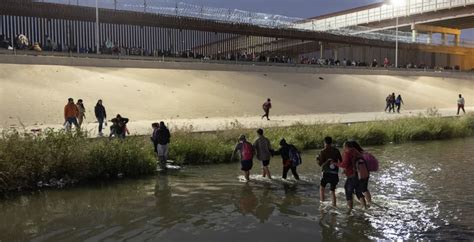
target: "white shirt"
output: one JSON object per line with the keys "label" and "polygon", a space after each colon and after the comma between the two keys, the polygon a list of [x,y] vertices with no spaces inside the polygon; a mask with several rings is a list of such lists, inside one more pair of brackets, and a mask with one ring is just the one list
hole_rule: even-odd
{"label": "white shirt", "polygon": [[458,99],[457,103],[460,105],[464,105],[465,103],[465,101],[463,97],[462,97]]}

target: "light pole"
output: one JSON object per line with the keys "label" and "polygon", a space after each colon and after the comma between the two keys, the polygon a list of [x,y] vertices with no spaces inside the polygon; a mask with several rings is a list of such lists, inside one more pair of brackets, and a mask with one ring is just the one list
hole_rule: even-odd
{"label": "light pole", "polygon": [[99,56],[100,52],[100,48],[99,31],[99,9],[98,0],[96,0],[96,29],[95,33],[96,32],[95,36],[96,40],[96,52]]}
{"label": "light pole", "polygon": [[395,53],[395,68],[398,68],[398,54],[399,50],[398,49],[399,45],[398,47],[398,29],[399,21],[399,17],[397,14],[396,19],[396,45],[395,50],[396,48]]}
{"label": "light pole", "polygon": [[[395,43],[396,41],[395,50],[395,68],[398,68],[398,57],[399,47],[398,38],[399,20],[399,8],[406,5],[406,0],[387,0],[388,4],[391,5],[396,16],[396,38]],[[397,10],[395,13],[395,9]]]}

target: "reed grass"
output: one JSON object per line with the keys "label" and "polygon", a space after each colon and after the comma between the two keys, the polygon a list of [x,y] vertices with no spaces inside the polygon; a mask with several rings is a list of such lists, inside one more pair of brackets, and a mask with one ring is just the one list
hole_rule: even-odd
{"label": "reed grass", "polygon": [[[73,133],[49,130],[39,135],[25,134],[14,131],[3,132],[0,139],[0,192],[25,189],[33,189],[52,181],[62,181],[66,183],[86,181],[122,176],[133,177],[155,173],[156,161],[149,137],[142,136],[130,137],[124,140],[110,140],[106,138],[91,139],[84,132]],[[428,116],[423,116],[386,121],[349,124],[319,124],[307,125],[297,124],[290,127],[278,127],[265,129],[265,134],[271,141],[273,146],[277,149],[280,139],[284,138],[302,150],[321,148],[324,136],[331,136],[339,146],[346,140],[356,140],[363,145],[381,145],[389,143],[401,143],[413,141],[435,140],[466,137],[474,134],[474,115],[467,115],[462,117],[445,118]],[[256,131],[245,129],[237,125],[231,129],[222,131],[198,133],[189,129],[175,131],[172,135],[170,150],[170,158],[182,164],[208,164],[230,162],[231,154],[240,134],[246,134],[249,140],[253,141],[256,137]]]}

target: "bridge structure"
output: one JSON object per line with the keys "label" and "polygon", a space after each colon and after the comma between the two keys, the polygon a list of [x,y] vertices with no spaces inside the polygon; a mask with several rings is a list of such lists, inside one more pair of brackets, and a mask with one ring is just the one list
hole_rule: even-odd
{"label": "bridge structure", "polygon": [[[90,0],[1,0],[0,5],[0,35],[7,39],[11,39],[20,34],[26,35],[32,42],[45,43],[54,42],[58,49],[81,52],[94,52],[96,38],[104,46],[109,42],[121,48],[139,48],[142,55],[173,54],[201,55],[213,58],[234,58],[243,53],[249,56],[279,56],[286,56],[296,60],[304,56],[320,58],[346,59],[369,62],[373,59],[381,59],[387,57],[393,60],[396,35],[394,28],[393,19],[398,17],[400,29],[398,36],[400,43],[400,63],[421,63],[432,66],[456,66],[468,70],[474,68],[474,44],[460,39],[459,34],[462,28],[471,28],[474,12],[474,0],[407,0],[407,6],[399,7],[378,4],[309,19],[294,18],[277,15],[199,6],[182,3],[171,5],[166,0],[160,3],[150,0],[137,1],[119,0],[101,0],[99,7],[99,36],[95,35],[96,10]],[[442,41],[428,40],[429,36],[442,31]],[[455,36],[452,41],[447,37],[450,33]]]}

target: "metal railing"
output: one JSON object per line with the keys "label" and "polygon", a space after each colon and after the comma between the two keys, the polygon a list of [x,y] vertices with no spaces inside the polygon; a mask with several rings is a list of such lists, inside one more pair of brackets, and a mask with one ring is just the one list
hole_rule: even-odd
{"label": "metal railing", "polygon": [[297,28],[302,28],[317,31],[324,31],[371,23],[372,22],[394,19],[397,17],[405,17],[413,15],[453,8],[458,7],[462,7],[474,4],[474,0],[406,0],[406,4],[401,6],[383,5],[377,7],[331,17],[325,18],[323,19],[309,20],[304,23],[298,24]]}

